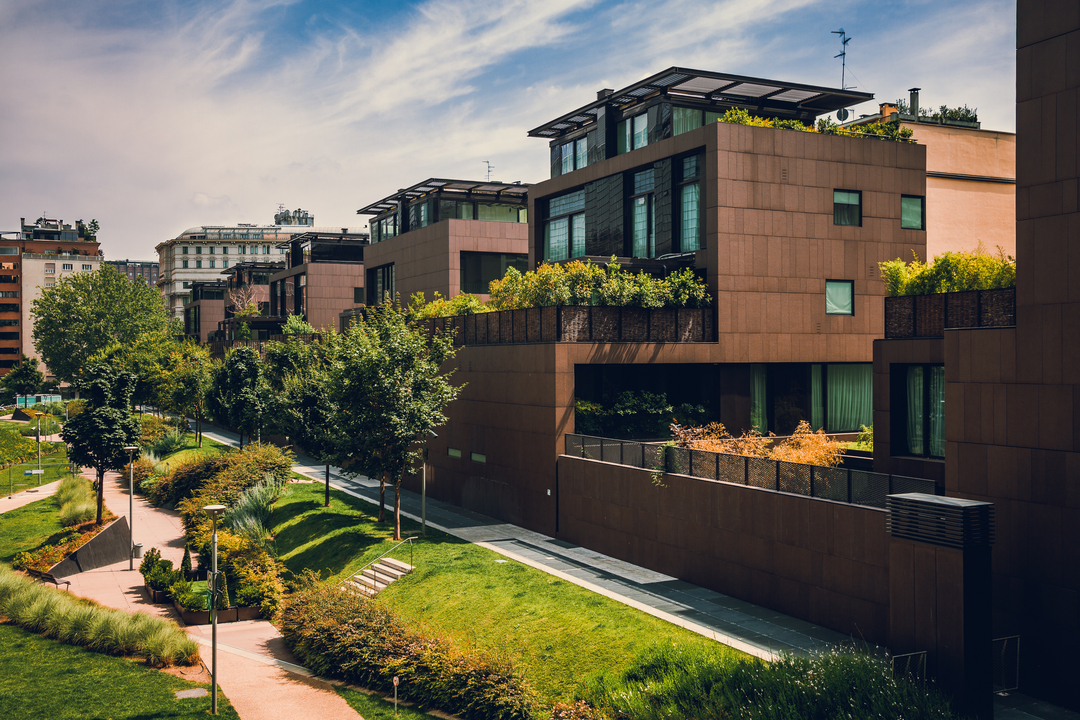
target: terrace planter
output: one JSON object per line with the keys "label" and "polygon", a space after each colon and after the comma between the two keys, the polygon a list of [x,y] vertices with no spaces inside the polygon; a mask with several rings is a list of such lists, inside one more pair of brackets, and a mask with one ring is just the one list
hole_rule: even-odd
{"label": "terrace planter", "polygon": [[970,328],[979,326],[979,291],[969,291],[945,294],[945,305],[946,317],[945,328]]}
{"label": "terrace planter", "polygon": [[590,306],[561,306],[558,310],[561,321],[561,335],[558,339],[565,342],[588,342],[590,338]]}
{"label": "terrace planter", "polygon": [[167,604],[169,600],[167,591],[161,591],[145,586],[146,591],[152,604]]}
{"label": "terrace planter", "polygon": [[524,309],[511,310],[512,334],[512,338],[505,340],[514,343],[525,343],[527,340],[527,314],[528,310]]}
{"label": "terrace planter", "polygon": [[675,308],[658,308],[649,310],[649,342],[675,342],[680,338],[678,317],[681,311]]}
{"label": "terrace planter", "polygon": [[979,325],[985,327],[1006,327],[1015,326],[1016,322],[1015,307],[1015,288],[980,291],[980,308]]}
{"label": "terrace planter", "polygon": [[502,311],[485,314],[488,322],[487,342],[490,344],[499,344],[502,342],[501,337],[501,326],[503,317],[506,313]]}
{"label": "terrace planter", "polygon": [[454,333],[453,346],[459,347],[465,344],[465,316],[457,316],[451,319]]}
{"label": "terrace planter", "polygon": [[675,342],[701,342],[705,340],[704,331],[704,316],[705,310],[698,308],[680,308],[676,310],[677,324]]}
{"label": "terrace planter", "polygon": [[903,296],[899,297],[885,297],[885,338],[909,338],[914,336],[914,296]]}
{"label": "terrace planter", "polygon": [[525,311],[526,313],[525,333],[527,342],[540,342],[542,338],[542,317],[543,311],[547,308],[530,308]]}
{"label": "terrace planter", "polygon": [[591,341],[596,342],[618,342],[620,338],[620,312],[621,308],[608,306],[593,306],[591,310]]}
{"label": "terrace planter", "polygon": [[477,322],[476,315],[469,315],[464,317],[464,343],[467,345],[474,345],[478,344],[477,339]]}
{"label": "terrace planter", "polygon": [[915,320],[914,325],[915,337],[944,337],[945,303],[943,294],[927,295],[915,296]]}
{"label": "terrace planter", "polygon": [[[188,625],[205,625],[211,622],[209,610],[195,611],[189,611],[184,609],[178,602],[174,601],[174,607],[179,614],[184,623]],[[219,612],[219,622],[221,622],[221,617]]]}
{"label": "terrace planter", "polygon": [[649,340],[649,310],[633,307],[621,307],[621,319],[620,340],[627,342],[643,342]]}
{"label": "terrace planter", "polygon": [[558,325],[558,319],[561,308],[550,306],[541,309],[540,318],[540,342],[553,342],[559,340],[557,331]]}
{"label": "terrace planter", "polygon": [[235,608],[237,615],[237,621],[242,621],[255,620],[262,617],[260,607],[256,606],[238,606]]}

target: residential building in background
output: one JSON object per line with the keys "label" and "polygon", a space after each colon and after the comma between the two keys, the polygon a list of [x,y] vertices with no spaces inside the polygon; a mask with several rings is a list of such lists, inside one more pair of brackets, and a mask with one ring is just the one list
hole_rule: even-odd
{"label": "residential building in background", "polygon": [[225,319],[225,308],[227,285],[226,280],[220,279],[212,282],[196,281],[190,285],[190,301],[184,308],[184,332],[185,336],[201,344],[208,342],[212,334],[217,331],[219,323]]}
{"label": "residential building in background", "polygon": [[365,251],[365,299],[368,306],[381,303],[386,293],[398,296],[406,304],[414,293],[421,292],[430,302],[437,291],[445,299],[467,292],[486,298],[489,281],[501,278],[509,267],[526,268],[528,254],[528,184],[431,178],[361,208],[357,214],[370,215],[371,245]]}
{"label": "residential building in background", "polygon": [[339,313],[364,301],[364,253],[370,242],[369,233],[342,228],[339,233],[319,232],[307,232],[297,235],[280,246],[286,251],[284,268],[275,272],[270,278],[269,315],[284,321],[289,314],[299,315],[316,329],[332,329],[337,328]]}
{"label": "residential building in background", "polygon": [[[35,358],[39,357],[32,339],[33,320],[30,313],[32,302],[41,294],[41,289],[54,285],[58,279],[70,274],[95,271],[103,260],[96,237],[88,236],[86,226],[79,222],[73,226],[60,220],[41,217],[30,225],[20,218],[20,231],[0,235],[0,377],[19,363],[20,353]],[[47,368],[43,368],[47,379],[52,379]]]}
{"label": "residential building in background", "polygon": [[[1016,218],[1016,133],[983,129],[978,121],[952,120],[923,115],[919,105],[919,87],[909,91],[908,113],[900,113],[896,103],[881,103],[877,114],[862,117],[846,125],[853,129],[862,124],[883,121],[894,122],[912,130],[914,139],[927,148],[926,199],[912,198],[906,201],[903,221],[906,227],[926,229],[927,236],[927,260],[947,252],[976,249],[980,242],[987,251],[994,252],[999,248],[1008,255],[1016,254],[1015,222]],[[912,261],[910,253],[900,259]]]}
{"label": "residential building in background", "polygon": [[159,266],[157,262],[153,261],[131,261],[126,259],[124,260],[105,260],[106,264],[113,266],[120,274],[125,276],[130,280],[141,279],[153,288],[157,285]]}

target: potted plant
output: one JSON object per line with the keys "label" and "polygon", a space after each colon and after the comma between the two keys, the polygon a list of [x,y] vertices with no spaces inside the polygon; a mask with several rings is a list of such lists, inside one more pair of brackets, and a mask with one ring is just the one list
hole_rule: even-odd
{"label": "potted plant", "polygon": [[170,587],[169,591],[174,600],[174,606],[186,625],[202,625],[210,623],[210,612],[207,608],[207,598],[205,593],[194,591],[190,582],[185,580],[178,580]]}
{"label": "potted plant", "polygon": [[251,620],[257,619],[261,617],[261,611],[262,595],[258,588],[251,586],[241,586],[235,594],[236,609],[238,621]]}

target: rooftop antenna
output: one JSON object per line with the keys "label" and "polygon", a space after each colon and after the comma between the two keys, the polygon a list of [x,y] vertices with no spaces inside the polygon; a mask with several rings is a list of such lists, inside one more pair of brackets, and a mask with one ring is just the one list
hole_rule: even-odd
{"label": "rooftop antenna", "polygon": [[[842,59],[842,77],[841,90],[847,90],[846,81],[846,47],[851,38],[847,36],[845,30],[842,28],[837,31],[832,31],[832,34],[839,34],[841,42],[841,52],[833,57]],[[842,122],[848,118],[850,112],[845,108],[841,108],[837,113],[837,118]]]}
{"label": "rooftop antenna", "polygon": [[486,176],[486,181],[490,183],[491,172],[494,167],[489,161],[485,160],[481,162],[485,163],[487,167]]}

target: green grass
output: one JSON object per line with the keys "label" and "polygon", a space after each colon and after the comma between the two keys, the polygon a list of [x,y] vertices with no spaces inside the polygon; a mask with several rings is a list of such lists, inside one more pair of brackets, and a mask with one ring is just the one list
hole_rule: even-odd
{"label": "green grass", "polygon": [[418,710],[413,707],[407,707],[399,703],[397,717],[394,713],[394,704],[392,700],[384,700],[381,693],[371,695],[340,686],[334,686],[337,693],[365,720],[395,720],[395,718],[403,720],[432,720],[432,716]]}
{"label": "green grass", "polygon": [[[110,718],[114,720],[153,718],[203,718],[209,714],[210,696],[179,700],[173,691],[207,686],[186,681],[125,659],[103,655],[43,638],[8,625],[0,625],[0,718],[48,718],[52,720],[82,718]],[[219,715],[224,718],[239,718],[226,698],[219,694],[218,705]]]}
{"label": "green grass", "polygon": [[10,491],[17,492],[41,485],[53,482],[69,476],[68,467],[65,448],[51,455],[42,455],[42,468],[46,472],[40,476],[23,474],[27,470],[37,469],[37,459],[28,462],[15,465],[8,469],[0,469],[0,494],[6,496]]}
{"label": "green grass", "polygon": [[203,447],[199,448],[194,433],[188,433],[187,438],[187,445],[183,448],[162,459],[155,468],[157,471],[164,472],[166,462],[174,466],[188,460],[209,455],[219,454],[227,450],[228,446],[203,436]]}
{"label": "green grass", "polygon": [[[415,572],[392,585],[379,596],[398,613],[428,631],[450,637],[459,648],[478,647],[512,658],[539,693],[543,704],[570,697],[578,680],[598,667],[620,672],[645,646],[675,642],[689,647],[718,646],[713,641],[479,547],[429,528],[428,538],[416,541],[414,551]],[[276,503],[271,524],[279,557],[293,574],[308,568],[322,572],[323,577],[346,577],[392,547],[392,524],[376,524],[374,506],[334,490],[330,510],[322,506],[323,485],[292,485],[292,494]],[[402,518],[402,536],[419,535],[419,525]],[[398,548],[392,556],[409,563],[409,546]],[[735,650],[720,646],[723,653],[745,658]]]}
{"label": "green grass", "polygon": [[0,514],[0,561],[10,563],[18,553],[33,550],[46,543],[52,536],[65,531],[59,520],[59,506],[55,497],[48,497],[13,510]]}
{"label": "green grass", "polygon": [[848,450],[862,451],[869,452],[873,452],[873,447],[872,443],[856,442],[846,442],[841,444],[842,447]]}

